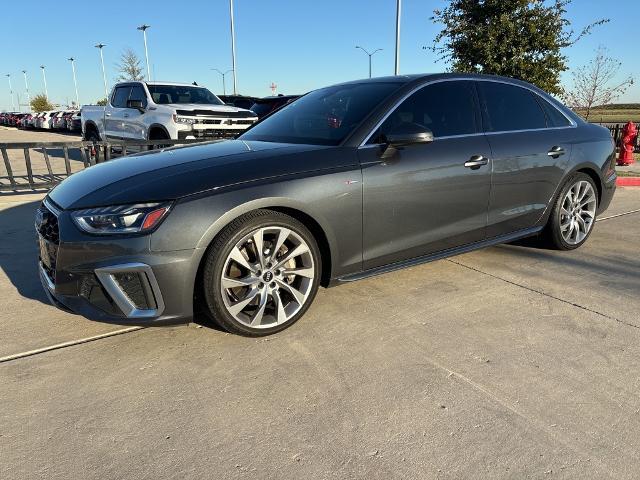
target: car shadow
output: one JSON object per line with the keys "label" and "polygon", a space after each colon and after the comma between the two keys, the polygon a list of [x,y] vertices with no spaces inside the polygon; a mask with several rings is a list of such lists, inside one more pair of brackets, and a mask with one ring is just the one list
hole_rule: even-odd
{"label": "car shadow", "polygon": [[2,238],[0,242],[0,267],[21,296],[30,299],[49,304],[48,299],[39,281],[37,266],[38,252],[34,223],[35,212],[41,201],[32,201],[0,210],[0,232],[2,232]]}

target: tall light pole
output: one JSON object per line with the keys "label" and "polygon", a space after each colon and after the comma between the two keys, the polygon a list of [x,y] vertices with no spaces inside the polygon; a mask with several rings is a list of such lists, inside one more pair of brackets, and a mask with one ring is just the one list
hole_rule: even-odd
{"label": "tall light pole", "polygon": [[357,49],[361,49],[362,51],[368,55],[369,65],[369,78],[372,78],[372,56],[379,51],[381,51],[384,49],[380,48],[379,48],[373,51],[374,52],[369,52],[364,48],[360,46],[356,46],[355,48]]}
{"label": "tall light pole", "polygon": [[233,69],[231,69],[223,73],[222,71],[216,68],[212,68],[211,70],[213,70],[217,72],[222,76],[223,90],[223,95],[226,95],[226,88],[225,77],[228,73],[233,72]]}
{"label": "tall light pole", "polygon": [[[30,97],[26,70],[22,70],[22,72],[24,76],[25,84],[27,99],[29,106],[30,109]],[[18,99],[18,109],[20,106],[20,102]]]}
{"label": "tall light pole", "polygon": [[138,27],[137,26],[137,30],[142,30],[143,34],[145,53],[147,72],[147,77],[148,81],[151,81],[151,77],[149,59],[147,46],[147,42],[146,31],[150,26],[151,25],[144,24]]}
{"label": "tall light pole", "polygon": [[108,93],[106,77],[104,63],[103,53],[102,49],[107,45],[105,44],[99,43],[94,46],[99,49],[102,69],[104,88],[105,94],[105,98],[108,98]]}
{"label": "tall light pole", "polygon": [[48,92],[46,78],[45,70],[45,66],[43,65],[40,66],[40,67],[42,71],[44,86],[45,91],[45,95],[48,101]]}
{"label": "tall light pole", "polygon": [[235,37],[234,16],[233,0],[229,0],[230,12],[231,37],[232,57],[233,84],[233,92],[235,96],[237,93],[236,67]]}
{"label": "tall light pole", "polygon": [[10,93],[11,100],[12,106],[12,111],[15,111],[15,105],[13,91],[12,89],[11,74],[6,74],[7,77],[9,81]]}
{"label": "tall light pole", "polygon": [[400,58],[399,59],[400,51],[400,30],[401,8],[401,0],[397,0],[396,23],[396,33],[395,56],[395,67],[394,74],[397,75],[399,74],[399,70]]}
{"label": "tall light pole", "polygon": [[68,59],[71,63],[73,75],[76,99],[76,107],[80,108],[79,107],[80,105],[79,103],[79,99],[77,83],[75,67],[75,59],[72,57],[68,58]]}

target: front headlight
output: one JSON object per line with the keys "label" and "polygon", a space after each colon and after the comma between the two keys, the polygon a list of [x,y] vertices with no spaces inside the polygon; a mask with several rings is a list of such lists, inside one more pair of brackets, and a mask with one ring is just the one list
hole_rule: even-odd
{"label": "front headlight", "polygon": [[166,202],[164,203],[149,203],[130,205],[123,205],[108,207],[100,207],[76,211],[72,212],[73,221],[83,231],[93,234],[108,234],[141,233],[150,231],[157,227],[170,210],[171,204]]}

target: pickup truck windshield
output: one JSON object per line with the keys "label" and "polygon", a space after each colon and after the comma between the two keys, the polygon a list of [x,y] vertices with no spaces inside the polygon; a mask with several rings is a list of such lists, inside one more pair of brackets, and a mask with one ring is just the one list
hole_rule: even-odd
{"label": "pickup truck windshield", "polygon": [[266,118],[238,138],[244,140],[321,145],[339,145],[362,121],[378,105],[402,85],[398,83],[387,82],[340,85],[316,90],[302,97]]}
{"label": "pickup truck windshield", "polygon": [[224,105],[221,100],[207,89],[203,87],[189,86],[161,85],[147,85],[154,103],[159,104],[195,104]]}

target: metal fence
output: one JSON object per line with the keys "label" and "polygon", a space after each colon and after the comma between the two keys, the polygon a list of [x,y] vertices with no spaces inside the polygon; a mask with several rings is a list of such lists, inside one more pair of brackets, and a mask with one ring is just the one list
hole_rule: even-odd
{"label": "metal fence", "polygon": [[186,140],[137,141],[115,142],[110,141],[102,142],[79,141],[73,142],[40,142],[18,143],[0,143],[0,150],[5,172],[0,167],[0,193],[17,191],[50,189],[72,174],[90,166],[135,152],[164,148],[169,146],[199,143],[214,143],[222,140],[215,140],[206,142],[196,139]]}

